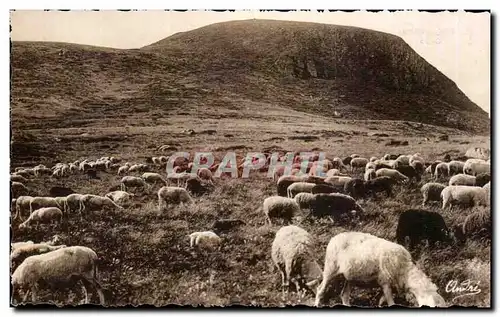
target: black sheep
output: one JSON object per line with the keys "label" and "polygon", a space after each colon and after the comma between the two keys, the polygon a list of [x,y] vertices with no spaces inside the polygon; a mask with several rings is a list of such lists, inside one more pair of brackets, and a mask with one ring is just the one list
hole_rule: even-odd
{"label": "black sheep", "polygon": [[392,187],[396,181],[391,178],[387,176],[382,176],[366,181],[365,184],[365,190],[366,194],[370,194],[376,197],[376,193],[380,192],[385,191],[388,197],[392,195]]}
{"label": "black sheep", "polygon": [[344,189],[344,186],[340,185],[337,186],[328,184],[317,184],[312,188],[311,193],[314,194],[321,194],[338,193],[342,193]]}
{"label": "black sheep", "polygon": [[451,242],[449,233],[450,233],[443,218],[439,213],[418,209],[410,209],[405,211],[400,215],[396,232],[396,239],[399,244],[404,245],[406,236],[410,238],[410,248],[414,247],[423,240],[427,240],[432,247],[437,241],[447,242]]}
{"label": "black sheep", "polygon": [[71,188],[56,186],[52,187],[51,187],[49,191],[49,197],[65,197],[71,194],[75,193]]}
{"label": "black sheep", "polygon": [[365,196],[365,184],[364,180],[358,178],[354,178],[345,183],[344,188],[344,192],[349,195],[356,198]]}
{"label": "black sheep", "polygon": [[278,195],[283,197],[287,197],[287,187],[294,183],[298,181],[297,180],[293,180],[285,179],[283,180],[282,180],[277,183],[277,193]]}
{"label": "black sheep", "polygon": [[344,157],[346,158],[342,159],[342,161],[344,165],[348,165],[349,166],[352,159],[352,157],[348,156],[349,157]]}
{"label": "black sheep", "polygon": [[482,187],[487,184],[487,183],[491,181],[491,177],[489,173],[482,173],[477,175],[476,176],[476,186]]}
{"label": "black sheep", "polygon": [[208,184],[203,184],[198,177],[194,177],[189,179],[186,182],[186,190],[196,197],[201,196],[211,191],[213,186],[207,183]]}
{"label": "black sheep", "polygon": [[435,175],[436,167],[439,164],[443,162],[440,161],[436,161],[432,163],[431,166],[431,175]]}
{"label": "black sheep", "polygon": [[421,178],[420,174],[416,171],[414,167],[407,165],[403,165],[399,164],[397,168],[394,168],[402,174],[406,176],[410,179],[414,178],[417,182],[421,180]]}
{"label": "black sheep", "polygon": [[310,211],[313,216],[321,217],[330,216],[337,220],[341,217],[352,212],[352,211],[356,211],[356,214],[362,214],[364,213],[363,209],[359,206],[353,198],[347,195],[336,193],[330,194],[316,194],[311,202],[310,207]]}
{"label": "black sheep", "polygon": [[242,225],[245,225],[245,222],[239,219],[220,219],[215,221],[212,225],[212,229],[217,232],[228,231]]}
{"label": "black sheep", "polygon": [[450,154],[446,154],[444,157],[443,161],[447,163],[451,161],[451,157]]}

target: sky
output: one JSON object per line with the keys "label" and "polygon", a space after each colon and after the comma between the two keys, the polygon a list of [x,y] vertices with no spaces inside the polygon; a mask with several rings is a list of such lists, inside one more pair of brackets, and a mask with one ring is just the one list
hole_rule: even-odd
{"label": "sky", "polygon": [[364,11],[350,12],[325,12],[321,13],[313,11],[285,12],[261,12],[252,10],[230,12],[196,11],[181,12],[156,10],[150,11],[30,11],[11,11],[11,41],[47,41],[66,42],[120,48],[138,48],[152,43],[178,32],[189,31],[209,24],[232,20],[257,19],[291,20],[355,26],[391,33],[400,36],[419,54],[457,84],[460,89],[475,103],[489,113],[490,109],[490,13],[450,12],[429,13],[412,11],[382,12],[377,13]]}

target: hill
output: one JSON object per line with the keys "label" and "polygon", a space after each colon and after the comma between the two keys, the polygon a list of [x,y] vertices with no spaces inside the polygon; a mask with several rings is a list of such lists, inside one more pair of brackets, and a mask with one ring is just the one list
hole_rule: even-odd
{"label": "hill", "polygon": [[122,50],[62,43],[32,42],[13,42],[11,50],[11,100],[13,129],[35,129],[52,124],[61,127],[84,127],[99,124],[99,118],[106,118],[107,126],[120,126],[125,121],[141,121],[179,114],[197,116],[204,112],[210,115],[249,108],[243,100],[253,102],[251,112],[258,113],[267,108],[278,109],[291,109],[330,118],[337,112],[346,120],[404,120],[454,128],[473,133],[489,134],[489,119],[487,114],[464,95],[455,84],[417,54],[401,39],[393,35],[359,28],[300,22],[257,20],[247,20],[214,24],[191,31],[179,33],[140,49]]}

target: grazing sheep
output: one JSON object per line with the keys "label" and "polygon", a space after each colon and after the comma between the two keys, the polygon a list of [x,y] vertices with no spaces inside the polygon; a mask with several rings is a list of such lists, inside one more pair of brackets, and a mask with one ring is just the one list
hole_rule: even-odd
{"label": "grazing sheep", "polygon": [[228,231],[235,228],[246,224],[245,222],[239,219],[217,219],[212,225],[212,229],[216,231],[217,232]]}
{"label": "grazing sheep", "polygon": [[[311,202],[314,198],[314,194],[305,192],[303,192],[295,195],[294,199],[298,204],[301,209],[309,209],[310,207]],[[318,186],[320,185],[316,185],[314,186]]]}
{"label": "grazing sheep", "polygon": [[77,210],[80,214],[84,209],[83,201],[85,197],[86,196],[82,194],[78,194],[74,193],[76,194],[71,194],[67,196],[65,201],[64,210],[67,213]]}
{"label": "grazing sheep", "polygon": [[343,170],[341,169],[347,170],[347,168],[345,164],[343,162],[341,158],[335,157],[332,161],[333,165],[332,166],[333,169]]}
{"label": "grazing sheep", "polygon": [[129,170],[130,166],[126,165],[119,167],[117,173],[117,175],[125,175]]}
{"label": "grazing sheep", "polygon": [[356,203],[355,199],[350,196],[339,193],[333,193],[329,194],[316,194],[310,205],[311,216],[322,217],[326,216],[331,217],[335,220],[339,220],[343,216],[347,214],[356,215],[362,215],[365,211]]}
{"label": "grazing sheep", "polygon": [[395,168],[402,165],[408,165],[411,163],[409,162],[410,156],[408,155],[401,155],[395,160],[394,164],[394,168]]}
{"label": "grazing sheep", "polygon": [[211,191],[214,187],[212,183],[208,183],[202,184],[201,179],[198,177],[194,177],[189,179],[186,181],[186,190],[192,195],[197,197],[202,195]]}
{"label": "grazing sheep", "polygon": [[369,160],[365,158],[357,157],[355,158],[354,158],[350,161],[351,171],[355,171],[355,169],[362,168],[364,168],[369,162]]}
{"label": "grazing sheep", "polygon": [[52,187],[51,187],[49,191],[49,196],[52,197],[65,197],[71,194],[75,193],[71,188],[56,186]]}
{"label": "grazing sheep", "polygon": [[124,209],[124,208],[118,205],[111,199],[110,198],[97,195],[87,194],[82,198],[83,210],[89,211],[102,210],[103,208],[107,208],[111,209],[115,208],[120,209]]}
{"label": "grazing sheep", "polygon": [[286,176],[288,175],[283,175],[278,179],[277,184],[277,191],[278,195],[283,197],[287,197],[288,193],[287,188],[292,184],[296,182],[301,182],[305,179],[304,178],[300,176],[291,176],[293,175]]}
{"label": "grazing sheep", "polygon": [[31,214],[34,210],[46,207],[56,207],[61,209],[65,208],[58,203],[60,202],[54,198],[56,197],[33,197],[30,201],[30,212]]}
{"label": "grazing sheep", "polygon": [[408,182],[409,178],[398,171],[396,170],[384,168],[383,168],[376,171],[376,176],[378,177],[385,176],[389,177],[393,179],[397,182]]}
{"label": "grazing sheep", "polygon": [[127,203],[131,200],[132,197],[135,197],[135,195],[124,191],[118,191],[120,190],[111,192],[108,193],[104,196],[110,199],[114,202],[118,204],[123,205]]}
{"label": "grazing sheep", "polygon": [[350,165],[350,160],[351,162],[352,158],[353,157],[349,156],[347,157],[346,157],[343,159],[342,160],[343,165],[348,166]]}
{"label": "grazing sheep", "polygon": [[10,181],[13,182],[22,183],[24,184],[28,182],[28,180],[22,176],[20,175],[12,174],[10,177]]}
{"label": "grazing sheep", "polygon": [[380,192],[385,191],[388,198],[392,195],[392,187],[396,181],[392,178],[387,176],[380,176],[382,177],[377,177],[367,181],[366,180],[364,185],[366,194],[370,194],[375,197],[378,192]]}
{"label": "grazing sheep", "polygon": [[452,205],[464,205],[468,207],[471,207],[479,205],[488,206],[487,193],[485,189],[481,187],[465,186],[458,185],[456,186],[449,186],[445,187],[441,193],[441,198],[443,202],[442,209],[451,208]]}
{"label": "grazing sheep", "polygon": [[315,241],[309,233],[300,227],[291,225],[280,228],[277,232],[272,244],[271,256],[274,263],[281,273],[282,279],[282,284],[283,292],[287,292],[291,280],[296,286],[296,290],[299,291],[302,289],[308,290],[314,293],[313,289],[321,282],[322,271],[313,251]]}
{"label": "grazing sheep", "polygon": [[463,174],[458,174],[453,176],[452,176],[449,181],[449,186],[459,185],[470,186],[475,186],[476,184],[476,177],[474,176]]}
{"label": "grazing sheep", "polygon": [[266,198],[263,203],[263,211],[269,224],[272,224],[272,218],[281,218],[287,223],[291,223],[292,219],[295,214],[300,213],[300,208],[298,204],[294,199],[278,196],[272,196]]}
{"label": "grazing sheep", "polygon": [[195,247],[214,250],[215,249],[220,246],[222,241],[220,237],[215,233],[211,231],[205,231],[203,232],[195,232],[189,235],[190,239],[190,248]]}
{"label": "grazing sheep", "polygon": [[19,196],[15,201],[15,205],[16,213],[14,217],[14,219],[16,219],[24,213],[24,212],[29,211],[31,212],[30,208],[31,200],[34,198],[31,196]]}
{"label": "grazing sheep", "polygon": [[15,291],[24,290],[25,294],[23,301],[25,301],[31,290],[32,302],[36,302],[36,294],[40,281],[46,283],[59,287],[67,284],[77,278],[84,282],[85,296],[85,303],[88,303],[87,287],[90,285],[95,288],[99,296],[101,305],[105,305],[104,295],[101,287],[97,279],[97,255],[92,249],[81,246],[71,246],[52,251],[47,253],[31,256],[25,259],[14,272],[12,275],[12,294],[14,295]]}
{"label": "grazing sheep", "polygon": [[163,186],[165,187],[160,188],[158,192],[158,207],[159,211],[162,211],[164,202],[167,207],[170,204],[189,204],[194,203],[193,199],[185,188],[175,187]]}
{"label": "grazing sheep", "polygon": [[424,173],[425,169],[425,164],[421,161],[415,160],[411,162],[410,167],[414,169],[416,174],[417,174],[416,180],[419,181],[420,181],[420,176]]}
{"label": "grazing sheep", "polygon": [[127,191],[127,187],[130,188],[141,188],[144,190],[149,190],[150,186],[147,184],[145,180],[139,177],[131,176],[126,176],[121,179],[121,190],[123,191]]}
{"label": "grazing sheep", "polygon": [[465,164],[464,162],[454,160],[447,163],[449,168],[449,174],[450,176],[463,173],[463,171]]}
{"label": "grazing sheep", "polygon": [[463,173],[475,176],[478,174],[485,173],[490,173],[491,166],[490,164],[480,160],[474,159],[470,159],[465,162],[463,169]]}
{"label": "grazing sheep", "polygon": [[396,239],[399,244],[405,245],[405,238],[409,236],[410,243],[409,248],[412,249],[422,240],[428,240],[430,246],[434,246],[435,243],[439,241],[444,242],[450,242],[449,231],[443,218],[439,213],[418,209],[409,209],[400,214],[396,234]]}
{"label": "grazing sheep", "polygon": [[151,172],[147,172],[142,174],[141,178],[143,178],[146,183],[151,184],[158,184],[166,185],[166,181],[165,180],[160,174]]}
{"label": "grazing sheep", "polygon": [[374,169],[367,169],[364,174],[364,180],[367,181],[368,181],[377,177],[376,174],[376,170]]}
{"label": "grazing sheep", "polygon": [[425,205],[427,202],[432,201],[441,201],[441,193],[442,191],[446,186],[442,184],[433,182],[432,182],[424,184],[421,188],[421,192],[423,196],[423,200],[422,205]]}
{"label": "grazing sheep", "polygon": [[460,243],[464,243],[468,238],[491,238],[492,229],[491,212],[479,210],[467,216],[462,224],[454,226],[453,231],[455,239]]}
{"label": "grazing sheep", "polygon": [[296,194],[301,193],[311,193],[312,189],[316,184],[312,183],[302,182],[296,182],[292,184],[287,188],[287,197],[290,198],[294,198]]}
{"label": "grazing sheep", "polygon": [[394,169],[396,165],[394,160],[390,160],[392,161],[379,161],[375,163],[375,170],[378,170],[383,168]]}
{"label": "grazing sheep", "polygon": [[352,180],[352,178],[347,176],[331,176],[333,177],[328,177],[323,181],[326,183],[335,186],[345,186],[345,185],[348,181]]}
{"label": "grazing sheep", "polygon": [[22,242],[22,244],[18,244],[13,247],[10,256],[11,268],[14,269],[28,257],[31,256],[45,253],[56,250],[67,246],[65,245],[58,245],[56,246],[45,243],[38,243],[36,244],[31,241],[27,242]]}
{"label": "grazing sheep", "polygon": [[450,173],[448,164],[444,162],[443,162],[436,164],[434,175],[436,180],[440,179],[442,177],[447,177]]}
{"label": "grazing sheep", "polygon": [[344,190],[344,185],[332,185],[328,184],[324,183],[326,184],[315,184],[311,191],[312,194],[327,193],[325,194],[332,193],[342,193]]}
{"label": "grazing sheep", "polygon": [[409,165],[400,165],[394,170],[396,170],[408,178],[409,180],[414,179],[418,182],[419,181],[421,180],[421,175],[413,166]]}
{"label": "grazing sheep", "polygon": [[22,183],[14,181],[11,181],[11,193],[12,197],[16,198],[25,195],[27,195],[29,192],[28,188]]}
{"label": "grazing sheep", "polygon": [[365,172],[371,169],[376,170],[377,165],[377,161],[375,162],[368,162],[365,166]]}
{"label": "grazing sheep", "polygon": [[491,181],[491,175],[488,173],[480,173],[482,174],[477,174],[475,178],[475,186],[484,187],[484,185],[485,185]]}
{"label": "grazing sheep", "polygon": [[[431,176],[435,176],[436,168],[438,164],[443,163],[443,162],[439,160],[437,160],[430,164],[431,171],[430,169],[430,172]],[[446,169],[447,173],[449,170],[449,165]],[[446,165],[446,162],[445,163]]]}
{"label": "grazing sheep", "polygon": [[365,193],[365,183],[362,179],[354,178],[345,183],[344,188],[344,193],[345,193],[355,198],[362,197],[364,197]]}
{"label": "grazing sheep", "polygon": [[19,229],[23,229],[26,228],[33,223],[35,223],[35,229],[38,229],[38,223],[52,223],[55,221],[59,223],[62,219],[63,214],[60,208],[54,207],[44,207],[46,208],[35,209],[30,215],[27,220],[19,225]]}
{"label": "grazing sheep", "polygon": [[333,237],[327,247],[322,281],[316,295],[315,306],[320,306],[323,302],[327,288],[337,276],[342,275],[346,281],[341,294],[342,304],[349,306],[351,288],[353,284],[361,283],[366,284],[376,282],[382,287],[383,295],[380,299],[379,306],[386,300],[389,306],[394,304],[392,290],[394,286],[398,292],[407,291],[414,295],[419,306],[445,306],[445,301],[437,292],[437,286],[413,263],[410,253],[401,245],[366,233],[356,232],[344,232]]}

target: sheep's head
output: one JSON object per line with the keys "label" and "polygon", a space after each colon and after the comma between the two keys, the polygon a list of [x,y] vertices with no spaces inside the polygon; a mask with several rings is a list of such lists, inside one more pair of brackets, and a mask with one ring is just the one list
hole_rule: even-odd
{"label": "sheep's head", "polygon": [[464,244],[466,240],[466,236],[464,231],[463,230],[463,226],[461,225],[454,225],[451,230],[448,230],[448,236],[451,242],[454,242],[460,245]]}

